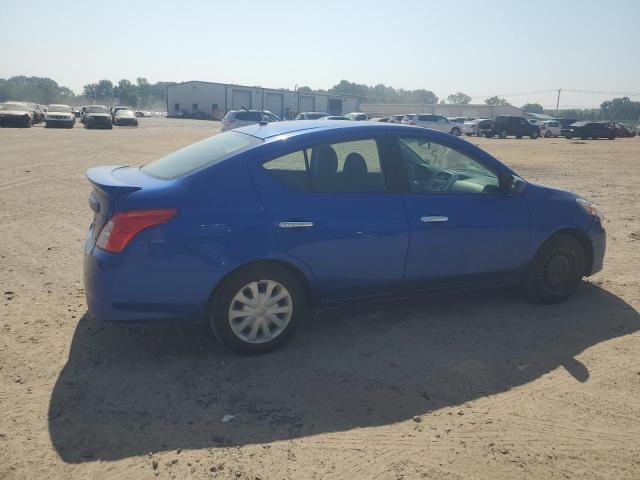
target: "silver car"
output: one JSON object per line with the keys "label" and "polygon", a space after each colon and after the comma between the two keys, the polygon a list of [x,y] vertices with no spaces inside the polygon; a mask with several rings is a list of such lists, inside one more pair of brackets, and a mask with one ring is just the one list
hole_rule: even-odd
{"label": "silver car", "polygon": [[249,125],[258,124],[262,122],[275,122],[280,120],[277,116],[268,111],[252,110],[230,110],[225,116],[222,121],[222,131],[225,131]]}

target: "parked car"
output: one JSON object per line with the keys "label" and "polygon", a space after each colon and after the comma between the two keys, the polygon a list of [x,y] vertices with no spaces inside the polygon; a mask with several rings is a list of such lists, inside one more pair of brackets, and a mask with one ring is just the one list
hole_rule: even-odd
{"label": "parked car", "polygon": [[81,111],[79,107],[72,107],[73,112],[75,117],[78,118],[82,117],[81,116]]}
{"label": "parked car", "polygon": [[34,122],[33,119],[33,111],[30,105],[25,102],[15,102],[11,101],[0,104],[0,127],[17,127],[30,128]]}
{"label": "parked car", "polygon": [[83,122],[86,128],[102,128],[113,129],[113,122],[109,111],[105,106],[99,105],[91,105],[83,107],[82,124]]}
{"label": "parked car", "polygon": [[613,141],[616,137],[616,131],[612,123],[606,122],[574,122],[571,126],[561,129],[561,133],[565,138],[570,139],[577,137],[585,140],[590,138],[595,139],[602,138],[606,138]]}
{"label": "parked car", "polygon": [[33,120],[33,124],[38,124],[43,122],[45,118],[45,108],[38,104],[34,103],[29,103],[32,112]]}
{"label": "parked car", "polygon": [[367,121],[369,118],[367,114],[366,113],[358,112],[352,112],[345,115],[349,120],[358,121]]}
{"label": "parked car", "polygon": [[114,106],[109,109],[109,110],[112,120],[112,122],[115,126],[115,117],[117,112],[121,110],[129,110],[133,112],[133,108],[126,106]]}
{"label": "parked car", "polygon": [[602,269],[606,235],[596,206],[575,194],[526,182],[507,166],[474,145],[444,132],[371,122],[343,122],[336,124],[318,121],[310,125],[300,122],[274,122],[259,128],[250,126],[216,135],[141,167],[115,166],[93,167],[86,172],[93,189],[88,202],[95,216],[86,237],[84,261],[85,294],[90,315],[101,320],[204,320],[224,344],[243,353],[259,353],[274,349],[290,337],[308,308],[372,298],[432,293],[493,286],[520,286],[535,302],[552,303],[564,300],[578,288],[582,278]]}
{"label": "parked car", "polygon": [[546,138],[562,136],[561,129],[561,125],[558,121],[553,120],[549,121],[543,121],[539,123],[541,137],[542,136]]}
{"label": "parked car", "polygon": [[448,119],[451,123],[455,123],[464,124],[467,120],[467,118],[465,117],[447,117]]}
{"label": "parked car", "polygon": [[137,127],[139,124],[139,122],[132,110],[125,109],[121,109],[116,112],[114,117],[113,124],[116,126],[132,126]]}
{"label": "parked car", "polygon": [[326,112],[302,112],[304,113],[299,113],[295,118],[295,120],[316,120],[322,118],[326,116],[330,116],[330,114]]}
{"label": "parked car", "polygon": [[152,117],[152,115],[150,111],[142,111],[139,110],[135,111],[135,116],[138,117]]}
{"label": "parked car", "polygon": [[479,136],[478,128],[481,123],[484,125],[489,125],[492,120],[486,119],[476,119],[472,120],[464,121],[462,128],[464,134],[468,136],[474,135]]}
{"label": "parked car", "polygon": [[267,122],[267,123],[280,121],[280,119],[269,111],[253,110],[231,110],[223,117],[221,130],[224,131],[255,124],[259,124],[262,122]]}
{"label": "parked car", "polygon": [[401,115],[391,115],[389,118],[388,124],[389,123],[401,123],[405,115],[403,114]]}
{"label": "parked car", "polygon": [[509,116],[497,116],[490,125],[484,125],[480,130],[487,139],[497,135],[500,138],[505,138],[508,136],[514,136],[519,139],[524,136],[528,136],[532,139],[537,139],[540,135],[540,127],[532,124],[523,117]]}
{"label": "parked car", "polygon": [[57,127],[73,128],[76,122],[76,118],[72,110],[68,105],[57,104],[53,104],[48,107],[45,119],[45,124],[46,128]]}
{"label": "parked car", "polygon": [[[352,120],[346,116],[327,116],[319,119],[320,120],[348,120],[346,121]],[[381,119],[380,121],[382,121]]]}
{"label": "parked car", "polygon": [[371,118],[370,121],[373,121],[386,123],[390,122],[390,117],[386,116],[384,117],[379,117]]}
{"label": "parked car", "polygon": [[613,126],[616,132],[616,137],[619,138],[630,138],[636,136],[636,132],[632,130],[625,125],[618,123],[613,123]]}
{"label": "parked car", "polygon": [[413,125],[449,133],[459,136],[462,131],[462,125],[450,122],[448,119],[442,116],[429,114],[408,114],[403,117],[401,124]]}

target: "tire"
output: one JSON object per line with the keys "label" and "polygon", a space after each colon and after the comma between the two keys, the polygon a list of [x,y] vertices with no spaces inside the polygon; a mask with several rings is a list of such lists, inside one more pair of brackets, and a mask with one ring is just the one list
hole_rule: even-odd
{"label": "tire", "polygon": [[588,140],[589,137],[587,136],[581,136],[581,140]]}
{"label": "tire", "polygon": [[570,140],[574,137],[572,135],[566,135],[565,138]]}
{"label": "tire", "polygon": [[507,131],[503,129],[499,133],[499,138],[504,139],[507,137]]}
{"label": "tire", "polygon": [[483,136],[485,136],[485,138],[492,138],[493,136],[491,133],[487,133]]}
{"label": "tire", "polygon": [[536,130],[535,130],[531,132],[530,137],[532,139],[537,139],[539,136],[539,132]]}
{"label": "tire", "polygon": [[465,133],[465,135],[469,137],[473,135],[470,133]]}
{"label": "tire", "polygon": [[453,129],[452,127],[451,133],[454,135],[459,136],[461,135],[461,131],[458,127],[454,127]]}
{"label": "tire", "polygon": [[518,139],[522,139],[524,137],[521,135],[516,135],[517,140]]}
{"label": "tire", "polygon": [[544,137],[547,138],[551,138],[552,136],[552,134],[548,129],[545,133]]}
{"label": "tire", "polygon": [[27,121],[23,126],[25,128],[31,128],[33,124],[31,120]]}
{"label": "tire", "polygon": [[[256,265],[239,270],[228,277],[215,289],[209,305],[209,324],[218,340],[226,347],[243,354],[257,354],[269,352],[281,346],[290,338],[304,313],[306,300],[302,286],[294,274],[285,268],[274,265]],[[243,298],[250,302],[257,292],[261,302],[258,309],[248,304],[237,299]],[[270,298],[283,297],[271,306],[265,296],[270,292]],[[248,320],[247,312],[253,312],[259,316],[252,321]],[[275,311],[269,317],[269,308]],[[274,316],[279,322],[272,320]],[[235,311],[235,318],[231,316]],[[274,335],[273,339],[268,337]]]}
{"label": "tire", "polygon": [[574,293],[580,284],[585,271],[586,261],[586,253],[581,243],[573,236],[561,233],[553,236],[541,246],[531,264],[524,283],[524,291],[531,300],[538,303],[557,303],[565,300]]}
{"label": "tire", "polygon": [[616,136],[612,135],[608,137],[608,140],[613,140],[616,138],[614,137]]}

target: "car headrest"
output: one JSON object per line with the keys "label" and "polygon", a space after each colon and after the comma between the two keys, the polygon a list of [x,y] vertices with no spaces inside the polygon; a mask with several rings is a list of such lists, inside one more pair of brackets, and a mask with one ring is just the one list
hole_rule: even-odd
{"label": "car headrest", "polygon": [[343,171],[345,175],[349,180],[356,181],[361,181],[365,179],[367,175],[368,171],[366,162],[364,158],[359,154],[354,152],[347,155],[345,161]]}
{"label": "car headrest", "polygon": [[338,160],[337,155],[333,147],[326,145],[318,147],[317,154],[314,156],[311,167],[311,171],[317,175],[322,176],[329,176],[334,174],[337,172],[338,164]]}

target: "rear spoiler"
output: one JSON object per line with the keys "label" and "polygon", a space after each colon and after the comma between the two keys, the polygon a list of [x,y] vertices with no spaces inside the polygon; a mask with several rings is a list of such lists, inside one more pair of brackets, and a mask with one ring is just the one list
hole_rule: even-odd
{"label": "rear spoiler", "polygon": [[130,167],[121,165],[113,165],[111,166],[102,166],[90,168],[86,174],[88,179],[94,187],[94,188],[111,197],[119,196],[119,195],[136,191],[141,190],[141,186],[129,185],[121,181],[112,174],[119,169],[131,168]]}

